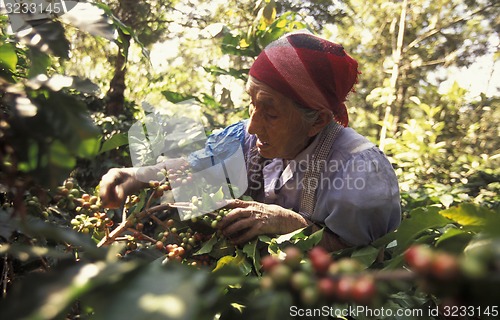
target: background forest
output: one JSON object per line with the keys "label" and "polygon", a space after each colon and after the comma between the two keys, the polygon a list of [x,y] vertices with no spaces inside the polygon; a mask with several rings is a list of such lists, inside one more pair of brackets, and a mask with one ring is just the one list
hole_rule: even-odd
{"label": "background forest", "polygon": [[[289,305],[315,309],[330,305],[335,310],[362,306],[392,311],[370,317],[366,312],[343,318],[397,319],[397,310],[421,310],[427,318],[438,319],[452,315],[485,319],[498,317],[500,286],[500,256],[499,85],[500,5],[494,0],[304,1],[140,1],[123,0],[74,3],[69,13],[40,16],[16,13],[17,29],[13,31],[6,1],[2,2],[0,21],[0,289],[0,316],[10,319],[94,318],[99,319],[266,319],[290,318]],[[174,205],[159,204],[159,197],[169,191],[168,179],[161,177],[142,192],[129,198],[122,210],[103,210],[97,196],[99,179],[112,167],[131,166],[127,132],[132,125],[146,116],[143,106],[171,108],[173,104],[189,100],[200,107],[207,134],[247,116],[248,96],[243,92],[248,69],[265,45],[289,31],[307,29],[341,45],[360,63],[361,76],[347,103],[352,127],[380,146],[392,162],[400,182],[404,218],[399,229],[368,246],[328,254],[312,249],[322,235],[306,229],[278,237],[262,237],[240,248],[231,246],[213,229],[224,209],[197,221],[179,221]],[[194,203],[217,200],[217,191],[208,199],[193,199]]]}

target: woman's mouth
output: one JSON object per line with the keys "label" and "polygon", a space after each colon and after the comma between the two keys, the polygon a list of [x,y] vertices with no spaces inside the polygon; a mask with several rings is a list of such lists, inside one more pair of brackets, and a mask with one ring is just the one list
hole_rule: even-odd
{"label": "woman's mouth", "polygon": [[264,148],[269,146],[271,145],[267,142],[260,140],[259,138],[256,143],[257,147],[260,148]]}

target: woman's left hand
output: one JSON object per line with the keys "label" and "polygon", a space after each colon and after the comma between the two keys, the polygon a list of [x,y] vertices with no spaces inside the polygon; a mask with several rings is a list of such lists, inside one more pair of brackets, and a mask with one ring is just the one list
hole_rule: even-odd
{"label": "woman's left hand", "polygon": [[219,222],[218,227],[227,238],[235,244],[242,244],[251,240],[259,235],[268,234],[285,234],[307,226],[308,224],[307,220],[294,211],[285,209],[277,205],[264,204],[252,201],[233,200],[225,207],[233,209]]}

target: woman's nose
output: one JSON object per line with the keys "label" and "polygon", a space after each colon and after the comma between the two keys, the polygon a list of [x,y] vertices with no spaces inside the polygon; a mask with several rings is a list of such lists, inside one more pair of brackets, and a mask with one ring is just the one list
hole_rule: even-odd
{"label": "woman's nose", "polygon": [[256,112],[255,108],[251,108],[250,115],[250,117],[248,125],[248,133],[253,134],[258,134],[262,125],[262,121],[259,112]]}

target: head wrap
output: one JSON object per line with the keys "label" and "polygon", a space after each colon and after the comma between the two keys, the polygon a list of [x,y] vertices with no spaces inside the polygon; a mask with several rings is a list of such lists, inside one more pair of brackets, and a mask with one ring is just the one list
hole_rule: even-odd
{"label": "head wrap", "polygon": [[326,109],[332,112],[336,121],[344,126],[348,126],[348,115],[344,101],[356,82],[358,74],[358,63],[345,52],[342,46],[315,36],[309,33],[291,33],[269,44],[259,55],[249,71],[251,76],[291,99],[306,107],[317,110]]}

